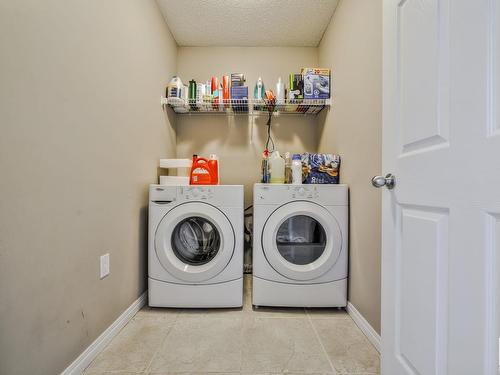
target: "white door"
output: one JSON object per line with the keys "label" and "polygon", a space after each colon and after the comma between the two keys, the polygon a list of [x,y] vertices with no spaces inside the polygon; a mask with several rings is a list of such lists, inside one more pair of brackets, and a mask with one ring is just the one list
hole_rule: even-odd
{"label": "white door", "polygon": [[304,201],[295,201],[281,206],[272,213],[264,225],[262,236],[262,247],[267,260],[274,269],[283,276],[289,279],[299,281],[305,281],[319,278],[334,266],[342,252],[342,235],[339,224],[333,215],[325,208],[315,203]]}
{"label": "white door", "polygon": [[382,320],[382,375],[422,375],[439,374],[460,375],[499,374],[499,369],[500,277],[500,138],[500,4],[498,0],[384,0],[384,99],[383,172],[395,174],[395,188],[383,189]]}

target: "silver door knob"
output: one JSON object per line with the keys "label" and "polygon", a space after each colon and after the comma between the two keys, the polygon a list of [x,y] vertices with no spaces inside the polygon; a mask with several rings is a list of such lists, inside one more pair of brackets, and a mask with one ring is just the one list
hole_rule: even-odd
{"label": "silver door knob", "polygon": [[389,173],[385,177],[383,176],[378,175],[373,177],[372,180],[372,185],[375,187],[379,188],[385,186],[389,189],[393,189],[395,185],[395,176]]}

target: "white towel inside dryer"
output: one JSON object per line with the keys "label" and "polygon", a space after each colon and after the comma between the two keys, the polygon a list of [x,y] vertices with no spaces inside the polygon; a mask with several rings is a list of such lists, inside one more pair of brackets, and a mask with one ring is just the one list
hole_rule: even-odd
{"label": "white towel inside dryer", "polygon": [[278,230],[277,237],[277,242],[288,243],[310,243],[314,242],[315,238],[316,229],[318,222],[314,219],[308,216],[302,215],[298,215],[289,218],[283,222]]}

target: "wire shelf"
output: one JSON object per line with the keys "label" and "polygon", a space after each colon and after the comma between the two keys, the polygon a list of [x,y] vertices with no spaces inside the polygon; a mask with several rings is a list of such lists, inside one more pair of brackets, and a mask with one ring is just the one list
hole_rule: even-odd
{"label": "wire shelf", "polygon": [[294,115],[316,115],[332,103],[330,99],[312,99],[276,101],[275,103],[264,99],[233,99],[204,101],[188,100],[188,103],[184,100],[176,98],[173,100],[165,98],[161,98],[161,104],[164,106],[170,106],[177,114],[211,114],[232,115],[236,114],[249,115],[262,115],[271,112],[275,115],[287,114]]}

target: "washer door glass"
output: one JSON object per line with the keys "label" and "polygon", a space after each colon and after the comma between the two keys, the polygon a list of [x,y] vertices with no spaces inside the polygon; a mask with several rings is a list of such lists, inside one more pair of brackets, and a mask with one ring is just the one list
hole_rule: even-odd
{"label": "washer door glass", "polygon": [[217,254],[220,248],[221,242],[221,237],[215,225],[207,219],[198,216],[190,217],[183,220],[176,225],[172,233],[171,245],[176,256],[182,261],[191,265],[202,265],[211,261]]}
{"label": "washer door glass", "polygon": [[173,208],[164,215],[157,227],[154,234],[154,243],[156,254],[160,263],[167,272],[178,280],[193,283],[208,281],[223,271],[230,261],[235,249],[235,232],[226,215],[219,209],[207,203],[195,202],[188,202]]}
{"label": "washer door glass", "polygon": [[279,227],[276,238],[276,242],[277,248],[282,257],[291,263],[298,265],[304,265],[312,263],[318,259],[323,253],[326,247],[327,239],[325,230],[319,221],[307,215],[297,215],[288,218]]}

